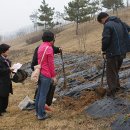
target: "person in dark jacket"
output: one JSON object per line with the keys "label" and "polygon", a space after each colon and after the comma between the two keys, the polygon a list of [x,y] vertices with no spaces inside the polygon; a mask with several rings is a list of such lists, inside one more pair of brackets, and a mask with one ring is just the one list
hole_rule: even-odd
{"label": "person in dark jacket", "polygon": [[126,37],[128,37],[128,33],[126,32],[130,32],[130,27],[126,24],[123,22],[118,18],[114,16],[110,16],[106,13],[105,12],[101,12],[98,16],[97,18],[98,22],[104,25],[104,27],[102,35],[102,50],[106,55],[106,62],[107,60],[106,66],[106,70],[107,82],[108,86],[107,93],[108,96],[115,96],[115,94],[120,88],[119,77],[118,73],[121,66],[124,58],[125,58],[127,50],[127,44],[126,46],[127,40],[126,42]]}
{"label": "person in dark jacket", "polygon": [[11,79],[10,77],[11,71],[14,71],[9,67],[11,67],[11,63],[7,58],[10,46],[6,44],[0,44],[0,116],[2,116],[2,113],[6,112],[6,110],[8,106],[9,97],[9,93],[13,94],[12,85]]}
{"label": "person in dark jacket", "polygon": [[[51,88],[52,88],[54,89],[50,89],[47,96],[47,103],[46,101],[47,105],[51,106],[49,105],[51,105],[54,93],[55,88],[54,90],[55,87],[52,82],[51,84]],[[39,46],[34,50],[33,59],[32,57],[31,68],[33,72],[34,70],[34,66],[38,64],[37,53]],[[61,53],[62,49],[59,47],[54,46],[52,47],[53,49],[54,54],[56,54]],[[37,91],[39,89],[36,88],[34,96],[34,100],[35,102]],[[42,38],[42,40],[43,40],[43,39]],[[54,40],[54,42],[55,42],[55,41]]]}

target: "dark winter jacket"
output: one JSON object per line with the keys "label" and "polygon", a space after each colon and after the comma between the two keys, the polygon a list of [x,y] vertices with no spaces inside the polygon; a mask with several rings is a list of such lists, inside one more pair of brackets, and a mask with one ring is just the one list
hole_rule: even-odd
{"label": "dark winter jacket", "polygon": [[[34,66],[38,64],[37,55],[38,48],[39,46],[35,49],[34,53],[31,65],[31,69],[34,70]],[[54,55],[55,54],[60,53],[59,47],[57,47],[53,46]]]}
{"label": "dark winter jacket", "polygon": [[10,77],[10,72],[11,74],[10,70],[11,62],[10,61],[6,59],[1,56],[0,57],[0,97],[6,97],[10,94],[8,93],[12,93],[13,95],[12,87],[12,83]]}
{"label": "dark winter jacket", "polygon": [[109,57],[120,55],[125,55],[127,51],[126,42],[126,37],[129,37],[125,35],[128,35],[124,32],[126,32],[126,28],[125,30],[126,27],[128,32],[130,31],[130,27],[125,24],[126,23],[120,22],[122,21],[118,18],[113,16],[111,17],[110,17],[107,19],[105,25],[104,23],[104,28],[102,36],[103,37],[102,40],[102,51],[106,52],[106,55]]}

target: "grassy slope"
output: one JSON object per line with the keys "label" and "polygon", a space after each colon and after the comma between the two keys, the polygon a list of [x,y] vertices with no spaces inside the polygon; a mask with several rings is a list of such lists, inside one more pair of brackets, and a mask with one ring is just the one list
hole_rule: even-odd
{"label": "grassy slope", "polygon": [[[10,112],[6,114],[5,113],[4,117],[0,117],[0,130],[55,130],[109,130],[109,127],[108,129],[106,128],[110,123],[112,119],[103,119],[97,120],[91,119],[91,116],[86,118],[82,112],[83,108],[97,99],[93,92],[84,92],[82,97],[81,98],[77,100],[66,97],[62,99],[57,99],[56,103],[52,106],[54,111],[55,112],[49,113],[52,117],[48,120],[39,122],[34,115],[34,111],[20,111],[18,107],[17,107],[20,101],[27,95],[29,95],[29,97],[33,98],[34,93],[35,89],[35,85],[31,83],[29,79],[28,79],[24,85],[22,84],[13,84],[14,90],[14,95],[10,97],[10,101],[8,111]],[[101,42],[100,43],[102,28],[103,27],[96,22],[93,22],[89,23],[85,23],[80,25],[80,35],[78,38],[75,34],[75,26],[73,25],[68,26],[64,31],[56,35],[56,46],[61,46],[65,52],[76,52],[76,50],[80,50],[84,51],[84,43],[85,45],[85,52],[87,53],[91,53],[100,54]],[[13,62],[18,62],[25,63],[31,60],[34,49],[40,44],[40,42],[32,45],[27,45],[24,41],[17,39],[19,40],[16,40],[11,43],[13,46],[11,50],[11,58]],[[124,10],[120,13],[120,17],[128,23],[130,24],[128,12],[130,12],[130,8],[129,10]]]}

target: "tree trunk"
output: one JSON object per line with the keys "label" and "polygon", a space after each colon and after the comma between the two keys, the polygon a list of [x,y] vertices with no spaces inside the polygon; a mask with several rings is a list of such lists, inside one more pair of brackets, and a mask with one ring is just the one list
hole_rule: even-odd
{"label": "tree trunk", "polygon": [[[76,23],[76,35],[78,35],[78,20]],[[77,17],[77,19],[78,19],[78,18]]]}
{"label": "tree trunk", "polygon": [[113,11],[113,15],[114,13],[114,8],[112,9]]}
{"label": "tree trunk", "polygon": [[77,0],[77,12],[76,25],[76,35],[78,35],[78,29],[79,17],[78,18],[79,14],[79,0]]}
{"label": "tree trunk", "polygon": [[116,12],[116,16],[118,16],[118,8],[116,6],[115,10]]}
{"label": "tree trunk", "polygon": [[127,1],[127,6],[128,8],[129,4],[128,0]]}

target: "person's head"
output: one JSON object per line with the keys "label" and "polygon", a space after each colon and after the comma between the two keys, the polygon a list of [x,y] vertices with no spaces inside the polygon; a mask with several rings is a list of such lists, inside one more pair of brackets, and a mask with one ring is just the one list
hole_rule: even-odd
{"label": "person's head", "polygon": [[49,42],[53,44],[54,44],[55,38],[54,32],[53,34],[51,31],[46,31],[43,33],[42,40],[44,42]]}
{"label": "person's head", "polygon": [[97,21],[102,24],[105,24],[106,20],[110,17],[109,16],[106,12],[102,12],[98,14]]}
{"label": "person's head", "polygon": [[2,56],[6,57],[8,56],[8,53],[10,46],[4,43],[2,44],[0,44],[0,55],[4,55]]}

